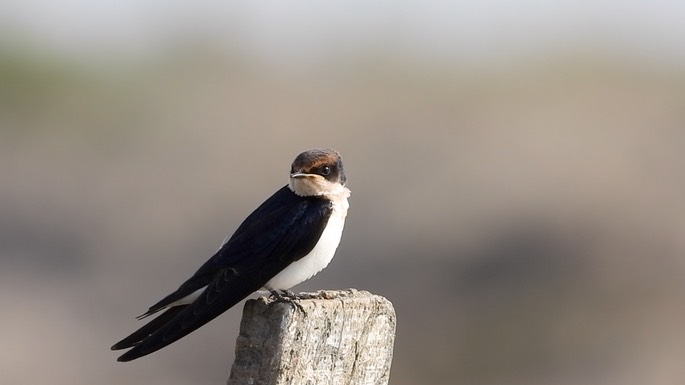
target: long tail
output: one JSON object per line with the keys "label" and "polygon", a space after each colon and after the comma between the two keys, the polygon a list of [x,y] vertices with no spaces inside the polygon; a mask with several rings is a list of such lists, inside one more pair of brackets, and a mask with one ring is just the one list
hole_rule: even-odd
{"label": "long tail", "polygon": [[232,270],[226,269],[216,276],[212,282],[200,296],[192,304],[173,307],[115,346],[123,348],[128,345],[133,347],[117,359],[122,362],[130,361],[158,350],[174,342],[190,333],[213,319],[242,300],[256,290],[263,286],[264,282],[240,279],[234,275]]}
{"label": "long tail", "polygon": [[115,344],[110,348],[113,350],[117,350],[126,349],[138,345],[143,340],[165,325],[174,317],[182,311],[187,305],[182,305],[180,306],[175,306],[168,309],[163,313],[146,324],[125,338]]}

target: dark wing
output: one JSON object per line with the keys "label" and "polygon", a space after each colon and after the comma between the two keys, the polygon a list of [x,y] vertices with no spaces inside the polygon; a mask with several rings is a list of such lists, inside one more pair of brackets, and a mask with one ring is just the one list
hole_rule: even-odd
{"label": "dark wing", "polygon": [[[171,316],[166,316],[172,308],[149,323],[157,323],[150,327],[146,325],[127,338],[114,345],[113,348],[135,347],[120,357],[118,361],[129,361],[153,352],[183,337],[208,322],[258,289],[291,263],[307,255],[318,242],[332,211],[332,204],[327,200],[315,197],[298,197],[286,186],[278,191],[246,218],[233,235],[195,274],[174,292],[152,307],[145,315],[151,314],[205,286],[206,290],[191,304]],[[164,322],[156,322],[159,317],[165,317]]]}

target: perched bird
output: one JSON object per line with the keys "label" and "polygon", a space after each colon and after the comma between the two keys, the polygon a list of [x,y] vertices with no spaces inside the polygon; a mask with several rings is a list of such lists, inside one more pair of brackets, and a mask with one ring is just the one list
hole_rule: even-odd
{"label": "perched bird", "polygon": [[349,189],[345,187],[346,179],[340,154],[331,149],[314,149],[299,154],[292,163],[288,184],[276,192],[247,217],[231,237],[226,240],[219,250],[176,290],[149,308],[138,320],[163,310],[162,314],[114,345],[111,350],[132,348],[119,357],[118,361],[130,361],[154,352],[178,340],[210,321],[254,292],[263,288],[281,300],[293,294],[286,290],[310,278],[329,264],[340,242],[348,207]]}

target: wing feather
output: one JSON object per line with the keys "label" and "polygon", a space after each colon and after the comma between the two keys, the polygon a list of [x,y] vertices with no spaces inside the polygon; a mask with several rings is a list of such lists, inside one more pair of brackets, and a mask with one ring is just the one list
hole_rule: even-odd
{"label": "wing feather", "polygon": [[314,248],[324,229],[332,210],[331,202],[321,198],[296,196],[287,186],[277,192],[253,212],[239,227],[231,238],[188,280],[176,291],[151,307],[148,313],[157,311],[202,287],[208,286],[193,303],[185,307],[130,350],[120,357],[118,361],[129,361],[153,352],[183,337],[213,319],[257,290],[291,263],[305,256]]}

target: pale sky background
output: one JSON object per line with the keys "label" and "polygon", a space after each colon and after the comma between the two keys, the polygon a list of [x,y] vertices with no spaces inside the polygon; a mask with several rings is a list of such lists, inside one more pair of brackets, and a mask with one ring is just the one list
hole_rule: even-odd
{"label": "pale sky background", "polygon": [[508,63],[538,53],[580,47],[585,50],[629,55],[633,61],[638,57],[651,64],[678,66],[685,64],[685,3],[676,1],[504,1],[353,1],[335,2],[305,1],[227,2],[137,1],[131,0],[96,2],[81,0],[59,1],[11,0],[0,3],[0,28],[5,41],[16,39],[43,49],[47,48],[95,63],[144,57],[189,39],[207,40],[219,46],[251,55],[267,63],[290,64],[297,67],[356,53],[379,51],[401,56],[408,55],[427,62],[437,59],[457,59],[461,62],[492,63],[503,57]]}

